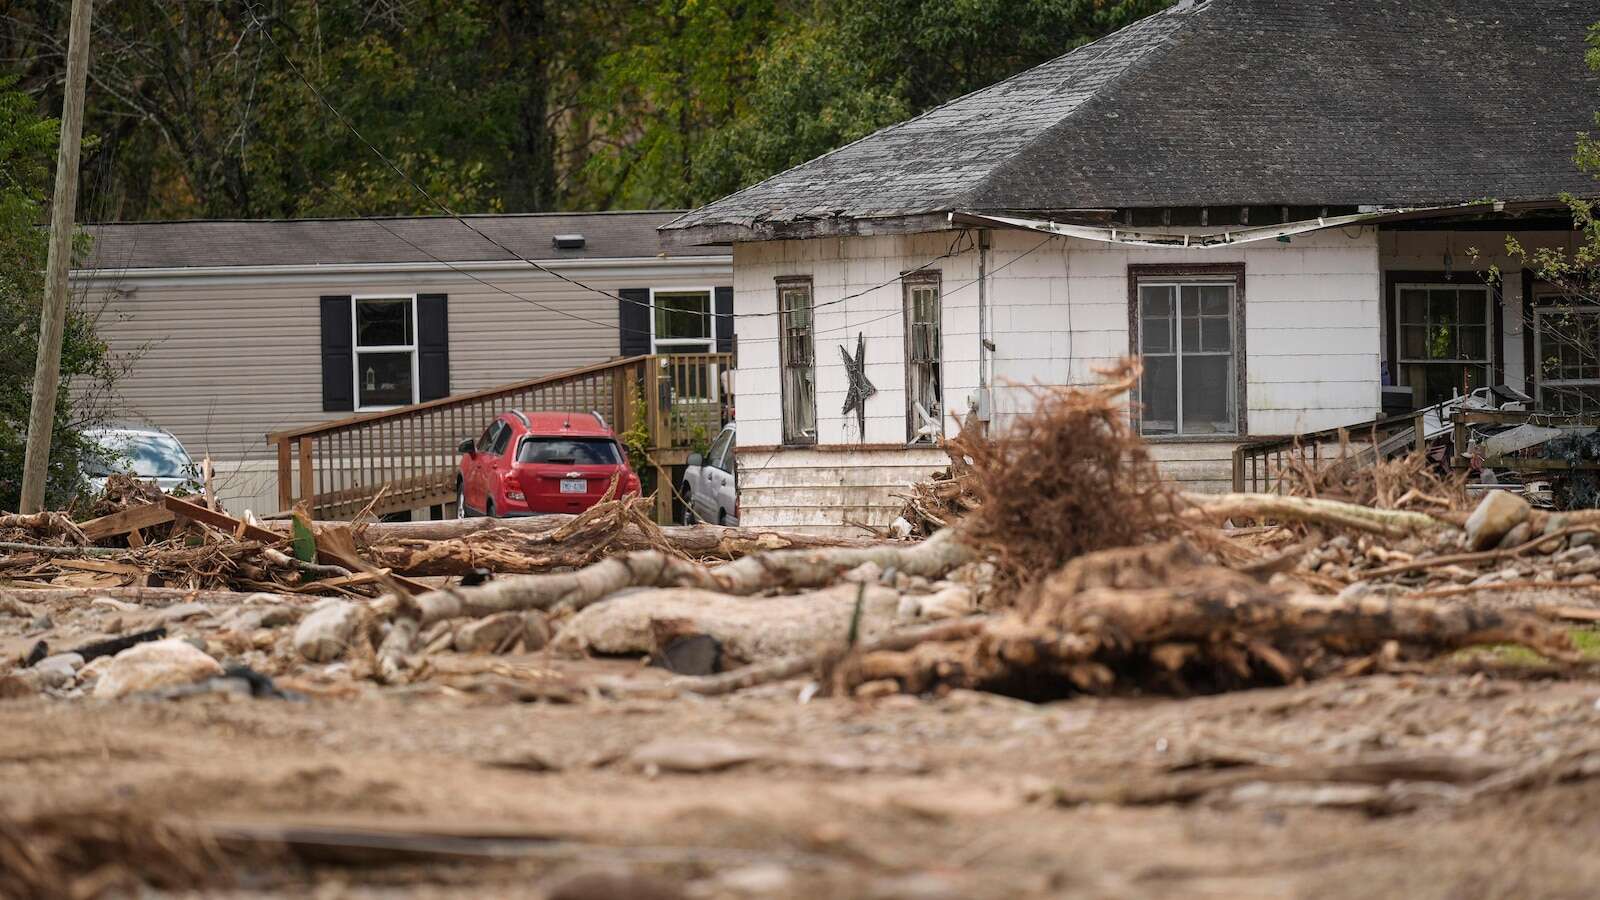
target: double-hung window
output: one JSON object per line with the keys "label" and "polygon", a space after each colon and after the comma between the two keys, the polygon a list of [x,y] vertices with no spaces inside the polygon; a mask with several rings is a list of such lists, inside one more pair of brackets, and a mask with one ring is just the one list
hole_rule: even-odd
{"label": "double-hung window", "polygon": [[798,445],[816,444],[817,430],[814,337],[814,313],[812,283],[809,278],[781,278],[777,283],[779,313],[780,377],[783,440],[785,444]]}
{"label": "double-hung window", "polygon": [[1444,284],[1402,284],[1398,286],[1399,367],[1401,384],[1413,388],[1418,406],[1429,406],[1492,383],[1491,292],[1487,286],[1463,286]]}
{"label": "double-hung window", "polygon": [[907,384],[907,443],[936,443],[943,433],[941,318],[941,285],[939,272],[917,272],[904,277],[904,308],[906,335]]}
{"label": "double-hung window", "polygon": [[1241,430],[1239,378],[1242,273],[1223,273],[1217,278],[1205,272],[1161,271],[1133,272],[1135,291],[1134,303],[1135,349],[1144,362],[1139,394],[1141,434],[1158,436],[1238,434]]}
{"label": "double-hung window", "polygon": [[1600,306],[1573,304],[1569,298],[1559,295],[1547,295],[1538,297],[1535,307],[1535,371],[1539,409],[1550,412],[1576,414],[1592,414],[1600,411]]}
{"label": "double-hung window", "polygon": [[354,370],[356,406],[360,409],[378,409],[417,403],[417,354],[416,297],[359,296],[353,298]]}
{"label": "double-hung window", "polygon": [[[652,332],[654,352],[659,355],[688,354],[710,354],[716,345],[716,319],[713,308],[713,293],[710,289],[673,291],[657,290],[652,292],[653,325]],[[705,360],[672,360],[669,375],[675,397],[681,400],[715,400],[717,396],[713,367]]]}

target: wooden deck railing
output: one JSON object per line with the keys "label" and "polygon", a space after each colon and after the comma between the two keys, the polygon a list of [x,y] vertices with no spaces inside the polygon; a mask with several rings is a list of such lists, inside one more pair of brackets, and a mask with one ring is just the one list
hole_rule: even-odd
{"label": "wooden deck railing", "polygon": [[[369,506],[378,515],[450,503],[455,500],[460,441],[477,437],[498,414],[508,410],[598,412],[620,435],[636,423],[641,399],[654,462],[663,467],[680,462],[691,447],[716,435],[727,404],[720,373],[732,367],[732,354],[676,354],[627,358],[432,401],[270,434],[267,439],[276,445],[278,466],[278,506],[285,511],[304,499],[317,519],[349,518]],[[658,509],[670,509],[665,480],[658,472]]]}
{"label": "wooden deck railing", "polygon": [[1265,439],[1237,446],[1233,453],[1233,491],[1238,492],[1277,492],[1281,486],[1281,477],[1286,468],[1297,460],[1315,469],[1337,462],[1341,445],[1350,444],[1356,463],[1374,459],[1376,454],[1387,456],[1402,449],[1426,450],[1422,413],[1406,413],[1357,424],[1309,433]]}

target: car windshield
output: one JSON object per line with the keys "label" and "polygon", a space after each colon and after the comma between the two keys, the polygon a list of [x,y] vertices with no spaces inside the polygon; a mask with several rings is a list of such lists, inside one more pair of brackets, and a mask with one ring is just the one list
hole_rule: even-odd
{"label": "car windshield", "polygon": [[110,458],[90,466],[93,475],[103,476],[116,472],[130,472],[139,478],[185,478],[191,475],[192,462],[181,445],[173,436],[157,433],[129,432],[109,432],[100,439],[100,443]]}
{"label": "car windshield", "polygon": [[519,450],[517,461],[523,463],[545,463],[575,465],[613,465],[621,462],[616,444],[608,438],[571,438],[533,437],[525,440]]}

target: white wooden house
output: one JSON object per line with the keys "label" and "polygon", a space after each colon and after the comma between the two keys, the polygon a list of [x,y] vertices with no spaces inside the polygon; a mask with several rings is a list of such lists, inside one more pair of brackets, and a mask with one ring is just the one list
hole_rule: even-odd
{"label": "white wooden house", "polygon": [[[1548,291],[1503,251],[1508,233],[1529,246],[1570,246],[1576,237],[1559,195],[1600,193],[1572,161],[1576,133],[1594,126],[1600,81],[1584,64],[1585,34],[1598,15],[1592,3],[1566,0],[1187,0],[1098,41],[691,212],[662,228],[669,246],[731,245],[740,336],[739,431],[741,506],[744,523],[822,529],[885,523],[899,505],[891,494],[945,463],[935,441],[969,413],[997,428],[1029,405],[1028,386],[1091,382],[1095,368],[1132,353],[1143,357],[1145,375],[1133,413],[1171,476],[1201,490],[1226,487],[1232,450],[1243,440],[1359,423],[1380,413],[1384,385],[1408,387],[1416,405],[1502,381],[1565,407],[1600,399],[1600,372],[1561,372],[1532,364],[1554,319],[1539,315]],[[858,337],[874,394],[846,412]],[[1503,284],[1489,285],[1480,272],[1493,263],[1506,271]]]}

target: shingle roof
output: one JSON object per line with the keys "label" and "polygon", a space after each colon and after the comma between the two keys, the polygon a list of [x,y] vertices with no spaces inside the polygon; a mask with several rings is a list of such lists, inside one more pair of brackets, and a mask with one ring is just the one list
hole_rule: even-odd
{"label": "shingle roof", "polygon": [[1600,100],[1600,79],[1584,65],[1585,33],[1600,17],[1595,0],[1186,0],[1089,45],[879,132],[689,213],[664,228],[670,244],[718,236],[751,239],[785,235],[786,226],[807,223],[811,234],[853,219],[914,216],[951,210],[1049,210],[1242,204],[1420,206],[1480,199],[1549,199],[1564,191],[1596,194],[1596,183],[1572,164],[1575,133],[1592,128]]}
{"label": "shingle roof", "polygon": [[[450,217],[436,216],[363,219],[215,220],[98,224],[84,226],[93,238],[91,257],[80,266],[85,269],[131,269],[241,266],[424,263],[440,260],[453,263],[516,259]],[[718,249],[686,247],[665,252],[656,229],[679,214],[675,211],[465,216],[473,226],[529,260],[592,259],[715,254]],[[554,235],[576,233],[585,236],[585,246],[578,250],[558,250],[551,245]]]}

